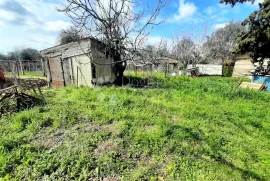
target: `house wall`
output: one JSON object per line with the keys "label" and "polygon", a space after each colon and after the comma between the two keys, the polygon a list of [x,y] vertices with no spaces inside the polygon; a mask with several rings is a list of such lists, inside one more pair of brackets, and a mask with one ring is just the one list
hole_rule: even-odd
{"label": "house wall", "polygon": [[98,84],[107,84],[112,83],[116,80],[117,76],[116,73],[115,64],[113,63],[113,59],[109,57],[107,59],[105,56],[103,52],[102,51],[102,46],[101,48],[99,47],[100,45],[93,41],[91,43],[91,60],[95,67],[96,73],[96,77],[93,81]]}
{"label": "house wall", "polygon": [[235,58],[235,64],[233,74],[233,75],[231,76],[236,77],[251,76],[250,70],[251,71],[255,69],[255,68],[252,62],[252,58],[247,54],[242,54],[244,55],[236,55]]}

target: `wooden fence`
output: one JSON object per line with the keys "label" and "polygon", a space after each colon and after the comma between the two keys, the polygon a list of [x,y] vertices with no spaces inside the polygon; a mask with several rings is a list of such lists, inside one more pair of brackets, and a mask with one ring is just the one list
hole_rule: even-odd
{"label": "wooden fence", "polygon": [[25,72],[39,72],[41,76],[46,76],[46,73],[45,68],[43,64],[43,61],[39,60],[0,60],[0,67],[4,69],[4,71],[8,73],[12,73],[16,75],[17,76],[21,75],[25,75]]}

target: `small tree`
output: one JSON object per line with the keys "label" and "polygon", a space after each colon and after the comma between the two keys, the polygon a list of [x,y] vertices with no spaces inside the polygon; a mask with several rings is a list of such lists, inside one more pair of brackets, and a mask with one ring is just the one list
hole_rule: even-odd
{"label": "small tree", "polygon": [[175,46],[173,46],[172,50],[172,54],[175,59],[181,64],[181,68],[185,71],[187,69],[188,65],[193,63],[195,53],[194,51],[195,45],[191,38],[184,37],[182,38],[178,36],[175,36],[174,38]]}
{"label": "small tree", "polygon": [[80,35],[80,31],[74,27],[73,26],[69,27],[69,28],[65,30],[61,30],[61,31],[58,37],[58,41],[61,45],[64,44],[69,43],[71,42],[80,40],[81,36]]}
{"label": "small tree", "polygon": [[184,31],[182,36],[176,35],[175,35],[173,39],[172,54],[175,59],[179,61],[180,64],[182,69],[185,70],[189,64],[193,66],[194,67],[196,67],[196,64],[201,63],[206,63],[207,61],[206,53],[207,49],[204,45],[207,38],[208,32],[208,26],[206,25],[202,28],[200,27],[197,29],[192,28],[191,30],[185,32]]}
{"label": "small tree", "polygon": [[7,55],[5,55],[1,53],[0,54],[0,60],[7,60],[8,59]]}
{"label": "small tree", "polygon": [[38,60],[42,57],[41,56],[38,50],[30,48],[24,48],[26,49],[22,49],[20,52],[20,58],[23,60]]}
{"label": "small tree", "polygon": [[132,59],[134,53],[138,53],[138,49],[142,46],[145,39],[155,25],[159,24],[163,21],[156,21],[160,11],[167,4],[168,0],[157,0],[154,8],[141,8],[141,12],[137,7],[141,7],[143,1],[139,0],[87,0],[83,1],[79,0],[67,0],[67,3],[61,8],[57,10],[64,13],[71,18],[74,25],[80,29],[84,29],[87,33],[89,35],[98,39],[106,45],[106,56],[114,58],[112,64],[117,71],[117,75],[122,76],[126,66],[126,61]]}
{"label": "small tree", "polygon": [[21,51],[19,48],[15,48],[17,49],[12,50],[14,51],[8,52],[7,58],[8,56],[8,59],[13,60],[19,60],[20,59]]}

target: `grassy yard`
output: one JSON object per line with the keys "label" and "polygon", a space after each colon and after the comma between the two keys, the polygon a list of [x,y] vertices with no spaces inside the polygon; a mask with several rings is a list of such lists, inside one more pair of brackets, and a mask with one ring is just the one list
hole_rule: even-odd
{"label": "grassy yard", "polygon": [[13,115],[0,118],[0,179],[7,180],[105,180],[109,181],[124,180],[164,180],[168,181],[183,180],[231,180],[235,181],[248,180],[270,180],[270,94],[266,92],[260,92],[236,88],[241,79],[210,77],[199,78],[175,77],[164,79],[160,77],[158,81],[161,86],[151,89],[136,89],[124,87],[105,87],[93,89],[83,87],[79,88],[71,87],[48,90],[44,93],[48,104]]}

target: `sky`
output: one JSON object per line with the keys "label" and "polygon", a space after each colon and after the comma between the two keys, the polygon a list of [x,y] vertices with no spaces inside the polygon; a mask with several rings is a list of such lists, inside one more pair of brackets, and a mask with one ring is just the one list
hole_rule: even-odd
{"label": "sky", "polygon": [[[18,48],[33,48],[40,50],[56,45],[57,41],[57,37],[61,29],[65,29],[72,25],[70,20],[64,13],[57,12],[56,7],[61,7],[61,3],[65,3],[65,0],[0,0],[0,52],[5,54]],[[166,21],[153,29],[147,40],[146,44],[155,44],[162,38],[166,38],[169,40],[176,34],[182,35],[185,32],[196,30],[201,32],[206,26],[210,33],[211,32],[218,28],[224,27],[229,21],[241,21],[248,17],[247,16],[259,8],[258,3],[264,0],[256,0],[254,4],[248,3],[242,4],[238,4],[233,8],[229,5],[220,4],[218,0],[170,0],[166,7],[162,9],[159,18],[162,19],[166,19]],[[147,4],[145,0],[143,0],[142,8],[147,5],[152,6],[155,0],[148,0]]]}

